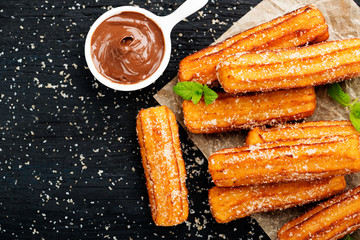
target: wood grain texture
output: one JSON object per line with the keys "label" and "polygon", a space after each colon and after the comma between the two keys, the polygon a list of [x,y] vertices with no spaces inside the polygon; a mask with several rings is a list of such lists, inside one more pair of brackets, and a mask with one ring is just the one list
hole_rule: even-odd
{"label": "wood grain texture", "polygon": [[83,50],[86,35],[93,21],[109,8],[124,5],[137,5],[148,9],[159,15],[167,15],[184,1],[142,0],[111,0],[107,1],[89,0],[53,0],[0,1],[0,79],[0,175],[0,239],[196,239],[251,239],[268,238],[254,220],[247,218],[224,225],[217,224],[211,215],[207,200],[208,189],[212,186],[205,159],[188,138],[184,130],[180,127],[180,137],[188,176],[187,185],[189,192],[190,215],[187,222],[179,226],[167,228],[156,227],[152,221],[141,158],[136,136],[136,116],[140,109],[158,105],[152,96],[176,75],[179,61],[190,53],[207,46],[261,0],[210,1],[207,6],[176,26],[172,33],[173,50],[170,63],[162,77],[154,84],[142,90],[128,93],[112,91],[95,81],[86,66]]}

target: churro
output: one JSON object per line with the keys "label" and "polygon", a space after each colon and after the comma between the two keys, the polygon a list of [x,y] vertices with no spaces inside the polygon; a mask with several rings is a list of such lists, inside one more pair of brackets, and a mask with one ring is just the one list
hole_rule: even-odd
{"label": "churro", "polygon": [[347,185],[343,176],[338,177],[309,181],[300,181],[283,183],[265,184],[246,186],[231,188],[214,187],[209,190],[209,202],[212,214],[218,223],[226,223],[236,219],[248,216],[254,213],[271,211],[275,210],[284,209],[305,204],[311,202],[317,201],[334,195],[344,190]]}
{"label": "churro", "polygon": [[189,130],[194,133],[214,133],[228,131],[238,129],[248,129],[255,126],[270,124],[294,120],[299,120],[307,117],[313,114],[316,106],[316,98],[314,88],[309,88],[288,90],[263,93],[250,94],[239,96],[234,96],[224,93],[218,93],[219,96],[211,105],[206,105],[203,99],[196,105],[191,101],[184,101],[183,106],[184,120],[185,124]]}
{"label": "churro", "polygon": [[360,187],[358,187],[347,191],[340,195],[320,204],[303,215],[289,222],[282,227],[278,233],[278,239],[281,240],[331,240],[339,239],[348,234],[360,228]]}
{"label": "churro", "polygon": [[247,136],[246,140],[246,144],[249,145],[260,143],[276,141],[285,140],[304,139],[309,138],[326,137],[338,135],[344,136],[353,134],[360,135],[360,134],[353,126],[350,121],[343,120],[345,121],[313,121],[291,124],[284,124],[276,127],[268,128],[264,128],[256,127],[250,130]]}
{"label": "churro", "polygon": [[262,92],[283,89],[287,89],[321,85],[340,81],[351,78],[360,76],[360,39],[355,38],[351,39],[332,41],[302,47],[286,49],[273,50],[271,51],[267,50],[230,55],[218,65],[217,70],[219,81],[224,90],[230,94],[234,94],[250,92]]}
{"label": "churro", "polygon": [[145,172],[146,181],[153,220],[157,226],[172,226],[184,222],[188,216],[188,210],[187,191],[185,183],[186,175],[186,171],[180,146],[180,142],[178,132],[178,128],[174,114],[166,106],[162,106],[141,110],[137,117],[137,126],[136,128],[141,152],[142,162]]}
{"label": "churro", "polygon": [[245,185],[303,180],[311,180],[335,176],[343,175],[360,171],[359,135],[349,135],[347,136],[337,136],[322,138],[315,138],[272,142],[246,146],[238,148],[231,148],[218,151],[212,154],[209,159],[209,171],[216,186],[224,187],[231,187]]}

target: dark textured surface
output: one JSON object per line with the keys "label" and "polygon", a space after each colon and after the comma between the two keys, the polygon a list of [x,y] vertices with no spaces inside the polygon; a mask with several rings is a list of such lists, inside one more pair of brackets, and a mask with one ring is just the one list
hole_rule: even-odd
{"label": "dark textured surface", "polygon": [[112,6],[137,5],[148,9],[159,15],[168,15],[184,1],[88,1],[22,1],[0,1],[0,36],[1,44],[0,55],[1,65],[0,126],[1,132],[0,159],[0,239],[154,239],[194,239],[198,238],[207,239],[258,239],[263,233],[258,225],[248,218],[225,225],[215,223],[209,211],[207,200],[207,189],[212,186],[205,159],[187,138],[185,131],[180,130],[188,176],[187,184],[191,210],[188,222],[179,226],[166,228],[154,226],[148,205],[148,199],[135,130],[135,118],[140,109],[157,105],[152,96],[176,75],[178,62],[191,52],[208,45],[259,1],[212,1],[203,9],[175,27],[172,33],[173,51],[170,63],[165,73],[155,84],[140,91],[127,93],[114,91],[98,84],[87,69],[83,49],[86,34],[94,20]]}
{"label": "dark textured surface", "polygon": [[217,224],[211,216],[207,200],[207,193],[212,184],[208,173],[206,160],[187,137],[184,130],[180,129],[183,152],[188,174],[187,186],[189,191],[190,213],[188,221],[182,225],[166,228],[154,226],[150,212],[142,165],[135,130],[135,118],[140,109],[157,105],[152,96],[176,75],[178,62],[188,54],[208,45],[260,1],[232,0],[210,1],[207,6],[176,26],[172,33],[173,50],[170,63],[164,74],[155,84],[136,92],[116,92],[101,85],[93,78],[86,66],[83,50],[86,34],[94,20],[111,7],[126,5],[137,5],[150,10],[159,15],[167,15],[184,1],[164,1],[160,0],[138,1],[65,0],[61,1],[32,0],[4,1],[0,1],[0,59],[2,67],[0,71],[0,135],[0,239],[186,239],[268,239],[260,227],[250,217],[225,224]]}

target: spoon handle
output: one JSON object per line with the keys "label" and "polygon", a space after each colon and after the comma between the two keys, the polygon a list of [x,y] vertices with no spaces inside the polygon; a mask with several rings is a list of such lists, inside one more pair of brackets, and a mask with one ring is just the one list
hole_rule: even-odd
{"label": "spoon handle", "polygon": [[179,7],[172,13],[164,17],[163,21],[166,22],[166,25],[169,32],[171,32],[172,28],[179,22],[203,7],[207,4],[208,0],[187,0]]}

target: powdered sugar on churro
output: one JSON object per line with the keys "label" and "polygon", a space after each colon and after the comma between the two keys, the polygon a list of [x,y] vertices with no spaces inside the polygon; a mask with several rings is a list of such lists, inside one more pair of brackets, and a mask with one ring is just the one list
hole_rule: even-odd
{"label": "powdered sugar on churro", "polygon": [[360,171],[360,162],[357,160],[360,158],[359,145],[359,137],[355,135],[338,136],[292,140],[264,143],[251,146],[246,146],[239,148],[235,148],[217,152],[210,156],[209,169],[214,182],[217,186],[228,187],[252,184],[280,182],[285,181],[308,180],[347,174]]}
{"label": "powdered sugar on churro", "polygon": [[312,86],[316,86],[339,81],[349,78],[360,76],[360,69],[359,65],[360,59],[360,55],[355,53],[360,52],[360,39],[350,39],[333,41],[296,48],[276,50],[265,50],[231,55],[224,59],[224,63],[217,66],[217,75],[220,83],[226,92],[233,94],[250,92],[267,91]]}

